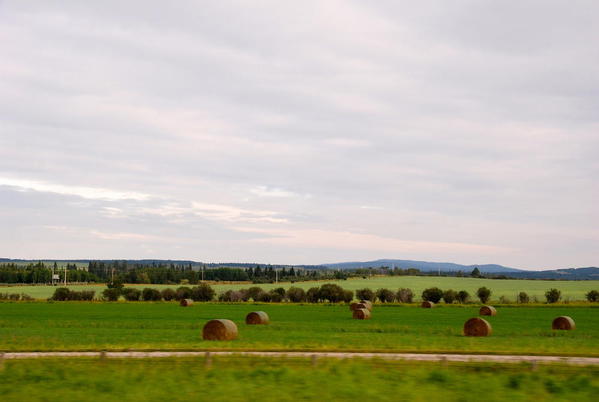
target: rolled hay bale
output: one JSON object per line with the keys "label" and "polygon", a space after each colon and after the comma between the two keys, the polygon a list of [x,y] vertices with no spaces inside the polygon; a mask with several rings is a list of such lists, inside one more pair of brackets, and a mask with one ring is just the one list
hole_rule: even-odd
{"label": "rolled hay bale", "polygon": [[262,311],[258,311],[254,312],[251,312],[247,315],[245,320],[246,324],[251,325],[269,324],[269,318],[268,314]]}
{"label": "rolled hay bale", "polygon": [[191,306],[193,304],[193,300],[191,299],[182,299],[180,302],[180,306],[187,307]]}
{"label": "rolled hay bale", "polygon": [[350,304],[350,311],[354,311],[356,309],[361,307],[357,307],[362,303],[354,302]]}
{"label": "rolled hay bale", "polygon": [[571,317],[567,316],[562,316],[555,318],[552,323],[552,329],[555,330],[573,330],[576,328],[574,320]]}
{"label": "rolled hay bale", "polygon": [[488,316],[495,316],[497,313],[495,308],[491,306],[482,306],[479,311],[480,316],[481,315]]}
{"label": "rolled hay bale", "polygon": [[421,307],[424,308],[433,308],[435,306],[434,302],[428,301],[424,301],[421,303]]}
{"label": "rolled hay bale", "polygon": [[203,328],[202,335],[204,340],[232,340],[236,339],[238,335],[238,331],[237,327],[235,323],[229,320],[225,319],[214,319],[206,323]]}
{"label": "rolled hay bale", "polygon": [[488,336],[492,334],[492,328],[490,324],[485,320],[481,318],[476,317],[468,320],[464,325],[464,336]]}
{"label": "rolled hay bale", "polygon": [[360,300],[360,303],[366,306],[366,308],[370,311],[372,311],[373,305],[371,301],[365,300]]}
{"label": "rolled hay bale", "polygon": [[371,318],[371,311],[366,308],[361,308],[353,311],[352,317],[355,319],[366,320]]}

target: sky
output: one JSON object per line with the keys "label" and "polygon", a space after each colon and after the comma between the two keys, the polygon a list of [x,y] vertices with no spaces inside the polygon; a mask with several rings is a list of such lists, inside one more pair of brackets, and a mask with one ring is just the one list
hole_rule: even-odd
{"label": "sky", "polygon": [[0,258],[188,259],[206,262],[253,262],[279,264],[311,264],[391,258],[476,264],[495,263],[528,270],[599,265],[599,2],[591,1],[318,1],[45,1],[0,1]]}

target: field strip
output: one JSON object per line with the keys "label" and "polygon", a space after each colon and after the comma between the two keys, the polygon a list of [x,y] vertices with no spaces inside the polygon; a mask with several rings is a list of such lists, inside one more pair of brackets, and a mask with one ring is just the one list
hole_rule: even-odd
{"label": "field strip", "polygon": [[252,351],[169,351],[135,352],[130,351],[128,352],[10,352],[0,353],[0,359],[27,359],[61,357],[67,358],[86,357],[109,358],[151,358],[229,356],[244,356],[286,358],[326,358],[345,359],[354,358],[413,361],[459,362],[530,363],[556,363],[576,365],[599,365],[599,357],[544,356],[516,355],[485,355],[463,354],[434,354],[412,353],[379,353],[357,352],[300,352]]}

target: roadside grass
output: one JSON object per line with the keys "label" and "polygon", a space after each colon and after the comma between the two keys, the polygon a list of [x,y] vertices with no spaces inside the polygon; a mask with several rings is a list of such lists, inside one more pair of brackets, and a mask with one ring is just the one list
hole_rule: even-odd
{"label": "roadside grass", "polygon": [[[347,305],[310,304],[196,303],[191,307],[183,308],[172,302],[120,302],[114,303],[92,302],[9,302],[0,304],[0,351],[107,350],[254,350],[424,352],[570,355],[599,356],[599,308],[586,306],[498,307],[498,316],[485,318],[493,325],[493,335],[485,338],[463,337],[462,332],[463,324],[467,319],[478,315],[478,306],[439,306],[432,309],[423,309],[413,306],[375,306],[372,319],[367,321],[353,320]],[[222,343],[201,340],[201,328],[209,319],[224,318],[233,320],[239,326],[239,339]],[[268,312],[272,324],[264,326],[248,326],[244,324],[245,314],[258,310]],[[551,331],[551,321],[559,315],[569,315],[576,321],[577,329],[573,331]]]}
{"label": "roadside grass", "polygon": [[480,401],[483,396],[485,401],[523,400],[582,401],[593,401],[599,393],[599,367],[540,366],[532,372],[530,365],[508,364],[453,364],[398,362],[354,359],[346,360],[318,359],[314,365],[307,359],[273,359],[249,357],[213,357],[211,365],[206,365],[203,358],[193,359],[174,358],[152,359],[47,359],[6,361],[1,375],[0,392],[3,401],[36,401],[59,400],[64,402],[85,400],[106,401],[140,400],[149,401],[295,401],[308,400],[346,401],[350,400],[405,401]]}

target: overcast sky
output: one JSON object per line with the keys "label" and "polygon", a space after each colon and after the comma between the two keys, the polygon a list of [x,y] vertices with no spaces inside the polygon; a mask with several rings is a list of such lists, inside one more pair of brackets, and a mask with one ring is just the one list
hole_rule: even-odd
{"label": "overcast sky", "polygon": [[599,1],[295,1],[0,1],[0,258],[164,258],[219,262],[242,261],[297,264],[393,258],[478,264],[491,263],[530,269],[599,265]]}

